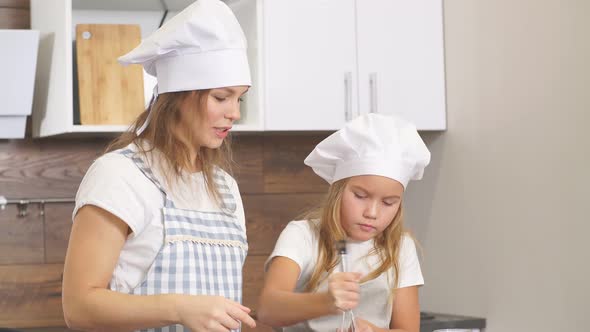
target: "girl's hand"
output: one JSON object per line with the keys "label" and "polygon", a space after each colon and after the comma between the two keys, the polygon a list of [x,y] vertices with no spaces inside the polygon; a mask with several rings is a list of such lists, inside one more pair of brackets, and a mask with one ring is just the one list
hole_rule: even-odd
{"label": "girl's hand", "polygon": [[369,322],[365,320],[360,318],[356,318],[355,323],[356,321],[357,332],[376,332],[377,330],[378,329],[374,328],[374,325]]}
{"label": "girl's hand", "polygon": [[[358,332],[377,332],[378,330],[376,327],[367,321],[356,317],[355,322],[355,331]],[[352,327],[349,327],[347,330],[337,329],[337,332],[352,332]]]}
{"label": "girl's hand", "polygon": [[334,273],[329,277],[328,282],[329,294],[331,298],[334,311],[335,314],[340,310],[344,311],[355,308],[358,304],[360,296],[360,290],[359,281],[361,277],[361,273],[346,272],[344,273]]}
{"label": "girl's hand", "polygon": [[180,295],[176,307],[179,323],[193,331],[227,331],[240,328],[240,322],[244,323],[252,328],[256,328],[256,323],[249,315],[250,309],[238,303],[220,296],[184,295]]}

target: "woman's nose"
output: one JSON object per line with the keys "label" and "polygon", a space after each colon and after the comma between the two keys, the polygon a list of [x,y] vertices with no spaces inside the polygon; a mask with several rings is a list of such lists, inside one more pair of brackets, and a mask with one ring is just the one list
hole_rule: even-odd
{"label": "woman's nose", "polygon": [[225,117],[230,120],[235,121],[239,120],[241,118],[240,103],[238,102],[233,105],[230,108],[226,113]]}

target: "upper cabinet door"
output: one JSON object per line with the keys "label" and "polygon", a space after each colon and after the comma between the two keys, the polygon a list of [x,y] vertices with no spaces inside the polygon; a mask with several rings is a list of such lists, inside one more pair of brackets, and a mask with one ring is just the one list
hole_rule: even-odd
{"label": "upper cabinet door", "polygon": [[389,114],[397,114],[415,123],[419,130],[446,130],[444,70],[443,9],[441,0],[357,0],[358,20],[359,101],[361,113],[374,112]]}
{"label": "upper cabinet door", "polygon": [[358,113],[356,89],[357,78],[355,32],[355,0],[270,0],[264,2],[264,49],[265,130],[332,130],[341,128],[344,123]]}

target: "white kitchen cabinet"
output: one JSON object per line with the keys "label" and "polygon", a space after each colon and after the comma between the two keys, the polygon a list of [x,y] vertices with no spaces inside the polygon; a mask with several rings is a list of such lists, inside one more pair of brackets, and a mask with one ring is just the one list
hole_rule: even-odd
{"label": "white kitchen cabinet", "polygon": [[354,83],[357,79],[356,58],[354,0],[269,0],[264,2],[264,39],[265,129],[270,131],[293,130],[331,130],[338,129],[358,111]]}
{"label": "white kitchen cabinet", "polygon": [[[372,112],[399,114],[414,122],[420,130],[446,130],[443,45],[442,0],[228,0],[248,39],[248,55],[254,83],[242,105],[242,119],[234,127],[234,131],[310,131],[339,129],[347,121],[363,113]],[[82,125],[74,123],[74,57],[73,49],[75,25],[79,23],[140,24],[144,38],[157,28],[164,13],[163,2],[169,11],[168,20],[194,0],[31,0],[31,27],[40,31],[39,57],[33,111],[33,135],[37,137],[66,134],[120,132],[126,130],[126,126]],[[144,78],[146,102],[148,102],[155,80],[146,74]]]}
{"label": "white kitchen cabinet", "polygon": [[266,60],[263,65],[267,72],[265,78],[267,86],[265,126],[266,130],[311,130],[340,128],[345,120],[363,113],[374,112],[400,115],[415,123],[419,130],[446,130],[444,71],[443,17],[441,0],[297,0],[273,0],[265,2],[265,34]]}
{"label": "white kitchen cabinet", "polygon": [[[128,125],[86,125],[76,124],[74,115],[76,91],[74,91],[75,76],[74,63],[75,26],[79,23],[106,24],[137,24],[141,26],[142,37],[146,37],[157,28],[163,16],[165,9],[169,9],[167,20],[194,1],[188,0],[107,0],[100,1],[90,0],[31,0],[31,28],[40,31],[39,57],[32,114],[33,121],[33,137],[41,137],[59,135],[76,135],[118,133],[126,130]],[[258,92],[259,80],[257,75],[259,58],[258,53],[261,47],[257,46],[259,21],[259,0],[228,1],[244,29],[249,42],[249,59],[253,75],[253,86],[242,106],[242,119],[234,127],[234,131],[256,131],[263,130],[263,116],[259,100],[263,95]],[[144,82],[146,105],[150,98],[155,81],[152,77],[144,73]]]}
{"label": "white kitchen cabinet", "polygon": [[357,0],[357,36],[359,81],[359,105],[362,112],[374,112],[386,114],[397,114],[411,121],[421,130],[446,130],[444,59],[443,30],[443,8],[441,0]]}

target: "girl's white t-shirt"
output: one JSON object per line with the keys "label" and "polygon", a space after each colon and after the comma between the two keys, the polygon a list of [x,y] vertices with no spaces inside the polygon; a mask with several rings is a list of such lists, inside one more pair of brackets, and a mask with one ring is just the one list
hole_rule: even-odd
{"label": "girl's white t-shirt", "polygon": [[[132,231],[122,249],[111,279],[110,288],[117,291],[129,293],[143,281],[151,265],[164,243],[164,234],[162,209],[164,205],[164,195],[151,180],[147,178],[131,159],[117,152],[110,152],[98,158],[90,167],[84,177],[77,192],[73,218],[75,217],[79,209],[85,205],[93,205],[112,213],[126,223]],[[177,181],[171,185],[165,180],[166,168],[161,161],[159,152],[153,150],[146,159],[141,153],[136,154],[149,164],[153,173],[173,201],[177,208],[214,212],[221,210],[213,198],[207,193],[203,172],[185,173],[184,181]],[[228,173],[223,173],[236,202],[236,216],[245,228],[244,210],[237,183]],[[137,151],[137,147],[131,143],[127,148]]]}
{"label": "girl's white t-shirt", "polygon": [[[301,271],[294,292],[304,292],[307,285],[317,263],[317,258],[319,237],[311,221],[305,220],[297,220],[289,223],[279,237],[272,253],[266,261],[265,270],[272,258],[279,256],[287,257],[299,265]],[[361,300],[359,312],[367,318],[375,317],[373,323],[380,321],[381,325],[389,326],[389,322],[391,318],[391,307],[389,286],[394,283],[393,269],[389,269],[388,276],[383,275],[378,278],[361,285]],[[402,239],[399,255],[399,281],[398,288],[423,285],[424,281],[414,242],[410,236],[404,235]],[[371,255],[367,256],[373,247],[373,240],[361,242],[347,242],[347,258],[349,271],[359,272],[364,276],[375,270],[379,266],[380,262],[378,255]],[[315,326],[327,326],[335,329],[339,326],[337,322],[339,317],[334,317],[331,322],[329,316],[324,319],[318,319],[307,324],[301,323],[283,329],[283,331],[306,331],[313,330]],[[368,299],[371,303],[363,304],[363,293],[365,289],[371,294],[372,298]],[[327,280],[318,287],[323,290],[327,289]],[[382,298],[375,298],[375,296],[382,296]]]}

